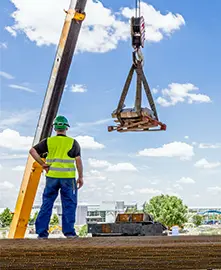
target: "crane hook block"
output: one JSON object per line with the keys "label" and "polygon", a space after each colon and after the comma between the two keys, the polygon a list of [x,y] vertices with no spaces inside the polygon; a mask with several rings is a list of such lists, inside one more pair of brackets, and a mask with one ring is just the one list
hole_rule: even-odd
{"label": "crane hook block", "polygon": [[144,47],[145,35],[145,24],[144,17],[142,16],[140,17],[132,17],[131,20],[131,30],[132,42],[132,46],[134,49],[138,49],[140,47]]}

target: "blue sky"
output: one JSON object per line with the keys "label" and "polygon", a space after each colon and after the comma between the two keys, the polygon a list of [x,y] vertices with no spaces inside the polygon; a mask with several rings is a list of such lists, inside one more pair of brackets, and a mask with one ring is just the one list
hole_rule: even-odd
{"label": "blue sky", "polygon": [[[118,199],[142,203],[153,196],[161,193],[176,194],[189,206],[221,206],[221,193],[220,178],[221,174],[219,110],[220,92],[221,34],[220,1],[189,1],[161,0],[143,1],[142,10],[147,26],[145,47],[143,51],[145,59],[144,71],[151,89],[156,89],[154,96],[160,120],[167,124],[167,132],[145,133],[107,133],[107,125],[112,124],[111,113],[116,107],[127,75],[131,65],[131,44],[128,21],[132,13],[134,1],[114,1],[106,0],[94,2],[88,0],[87,13],[79,39],[77,52],[73,59],[67,80],[67,86],[63,96],[59,111],[70,119],[71,127],[70,134],[81,142],[85,173],[85,185],[80,194],[80,200],[91,203]],[[14,207],[22,176],[28,150],[31,144],[50,74],[64,19],[63,8],[68,8],[69,1],[60,1],[54,6],[52,0],[44,0],[42,7],[37,0],[14,0],[8,1],[2,0],[0,6],[0,52],[1,56],[0,71],[1,103],[0,134],[1,171],[0,190],[1,194],[0,207]],[[131,106],[134,101],[134,88],[131,86],[126,105]],[[40,200],[44,182],[43,177],[36,200]],[[53,8],[54,17],[49,21],[48,17]],[[80,87],[82,92],[72,92]],[[6,203],[4,198],[10,198]]]}

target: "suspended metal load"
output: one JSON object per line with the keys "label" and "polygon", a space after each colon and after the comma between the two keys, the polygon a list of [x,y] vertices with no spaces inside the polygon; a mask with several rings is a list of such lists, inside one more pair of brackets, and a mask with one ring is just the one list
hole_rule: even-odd
{"label": "suspended metal load", "polygon": [[[166,125],[159,121],[156,109],[152,95],[147,81],[143,71],[141,62],[137,60],[137,64],[133,63],[129,73],[123,90],[121,96],[117,109],[112,112],[112,118],[117,118],[114,122],[119,124],[116,126],[109,126],[108,129],[109,132],[116,130],[119,132],[136,131],[161,131],[166,130]],[[136,70],[137,78],[136,95],[135,104],[134,108],[124,108],[124,104],[134,72]],[[150,109],[146,107],[144,108],[141,107],[142,96],[141,93],[142,87],[142,83],[150,106]]]}
{"label": "suspended metal load", "polygon": [[[117,109],[113,111],[112,116],[115,120],[114,121],[117,125],[108,127],[108,131],[110,132],[115,130],[119,132],[136,131],[159,131],[166,130],[166,125],[159,121],[154,101],[146,78],[143,69],[143,56],[140,47],[144,47],[145,37],[145,24],[144,17],[140,15],[140,0],[139,3],[139,8],[137,9],[138,2],[136,0],[136,16],[131,18],[131,25],[132,47],[134,48],[133,57],[133,62],[125,83],[118,105]],[[124,104],[133,76],[135,70],[137,75],[136,82],[136,93],[135,104],[133,108],[125,108]],[[141,108],[142,98],[142,85],[143,85],[150,108],[144,107],[146,108]],[[137,10],[139,10],[139,18],[137,15]]]}

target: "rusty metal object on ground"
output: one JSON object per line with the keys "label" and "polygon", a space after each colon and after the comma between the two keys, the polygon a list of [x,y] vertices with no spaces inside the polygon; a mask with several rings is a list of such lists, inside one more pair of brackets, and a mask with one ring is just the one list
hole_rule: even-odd
{"label": "rusty metal object on ground", "polygon": [[88,223],[88,233],[92,234],[93,237],[97,237],[104,236],[108,237],[119,236],[160,236],[167,235],[167,227],[160,223],[153,220],[152,216],[146,213],[119,213],[116,218],[114,222],[110,223],[94,222]]}
{"label": "rusty metal object on ground", "polygon": [[88,232],[92,234],[93,237],[98,237],[105,236],[103,237],[124,236],[161,236],[165,235],[166,237],[166,229],[163,224],[157,222],[135,223],[123,222],[118,223],[96,224],[88,224]]}
{"label": "rusty metal object on ground", "polygon": [[143,270],[156,269],[160,270],[189,269],[221,269],[221,258],[220,254],[221,246],[221,236],[171,236],[169,237],[122,237],[104,238],[54,239],[45,240],[29,239],[12,239],[0,240],[0,269],[72,269],[77,270],[81,269],[100,270],[126,270]]}

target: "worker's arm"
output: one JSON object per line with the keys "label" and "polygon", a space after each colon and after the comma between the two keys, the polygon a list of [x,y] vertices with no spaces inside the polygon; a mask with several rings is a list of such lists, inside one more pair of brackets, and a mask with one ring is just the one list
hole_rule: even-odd
{"label": "worker's arm", "polygon": [[79,144],[75,139],[72,148],[68,153],[69,157],[74,158],[75,158],[76,165],[78,173],[78,176],[77,183],[79,190],[83,185],[83,166],[81,156],[81,148]]}
{"label": "worker's arm", "polygon": [[49,168],[49,165],[48,165],[42,160],[40,156],[34,148],[31,148],[29,152],[32,157],[41,165],[46,172],[48,172]]}
{"label": "worker's arm", "polygon": [[79,190],[83,185],[83,166],[82,161],[80,156],[79,156],[75,158],[76,162],[76,166],[78,171],[78,178],[77,182]]}
{"label": "worker's arm", "polygon": [[42,160],[40,156],[34,148],[31,148],[29,152],[32,157],[42,166],[45,164],[43,160]]}
{"label": "worker's arm", "polygon": [[29,152],[30,154],[36,161],[37,162],[41,165],[46,172],[48,172],[49,166],[50,165],[48,165],[41,159],[40,155],[46,153],[48,151],[47,146],[47,140],[45,139],[43,140],[39,143],[31,148]]}

